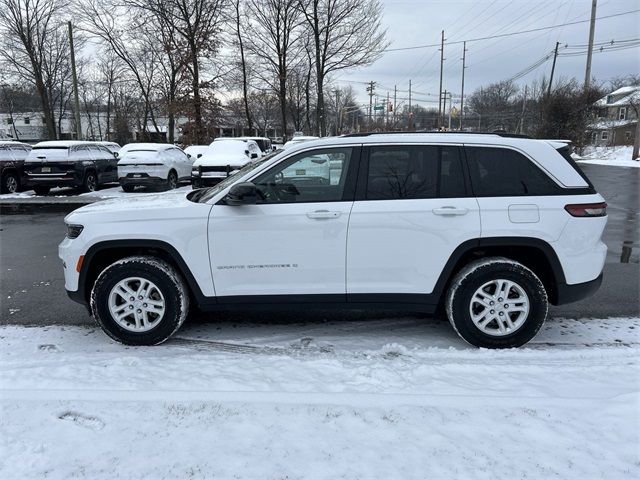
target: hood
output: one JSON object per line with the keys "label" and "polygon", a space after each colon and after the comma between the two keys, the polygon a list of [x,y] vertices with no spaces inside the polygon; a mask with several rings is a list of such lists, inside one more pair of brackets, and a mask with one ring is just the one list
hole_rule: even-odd
{"label": "hood", "polygon": [[100,201],[75,210],[65,217],[65,222],[85,225],[89,223],[132,222],[140,222],[148,220],[162,220],[174,218],[186,218],[190,216],[187,212],[192,209],[199,216],[203,214],[203,207],[211,209],[210,205],[191,202],[187,197],[192,191],[179,191],[173,192],[156,194],[140,195],[133,198],[122,198]]}
{"label": "hood", "polygon": [[250,161],[249,157],[243,154],[205,154],[198,159],[196,159],[193,165],[194,167],[203,166],[223,166],[227,165],[238,166],[242,166]]}

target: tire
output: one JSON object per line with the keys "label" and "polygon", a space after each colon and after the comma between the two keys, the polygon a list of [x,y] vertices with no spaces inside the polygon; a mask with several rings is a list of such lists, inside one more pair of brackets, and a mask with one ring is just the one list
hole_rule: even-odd
{"label": "tire", "polygon": [[202,188],[202,181],[199,179],[194,179],[192,182],[192,189],[198,189]]}
{"label": "tire", "polygon": [[173,170],[171,170],[168,175],[167,182],[167,188],[171,190],[172,190],[178,187],[178,178],[177,173]]}
{"label": "tire", "polygon": [[121,185],[122,190],[125,192],[130,193],[134,191],[135,189],[135,185]]}
{"label": "tire", "polygon": [[[116,341],[128,345],[157,345],[167,340],[178,330],[188,315],[189,305],[189,296],[187,287],[178,272],[166,262],[156,257],[144,256],[135,256],[122,259],[108,266],[98,277],[92,289],[90,301],[91,310],[96,321],[107,335]],[[133,297],[116,293],[116,288],[122,281],[130,291],[134,291]],[[150,283],[141,293],[134,290],[140,287],[140,279]],[[118,314],[118,308],[123,315],[120,321],[115,318],[110,307],[114,308]],[[164,308],[160,315],[156,309],[161,304]],[[156,307],[151,306],[149,302],[155,302]],[[148,322],[142,320],[143,314]],[[123,289],[117,291],[125,293]],[[130,310],[130,314],[123,314]],[[134,298],[133,304],[130,298]]]}
{"label": "tire", "polygon": [[[473,346],[487,348],[509,348],[518,347],[530,341],[537,333],[546,319],[548,308],[548,300],[546,291],[541,281],[530,269],[519,263],[505,258],[495,257],[475,261],[466,266],[455,276],[447,293],[446,302],[447,315],[451,324],[460,337]],[[502,292],[508,292],[506,296],[497,290],[501,285],[503,288]]]}
{"label": "tire", "polygon": [[98,188],[98,181],[97,174],[93,171],[88,171],[85,175],[82,186],[81,185],[81,190],[86,193],[96,191]]}
{"label": "tire", "polygon": [[20,189],[20,180],[16,172],[6,172],[2,177],[0,187],[0,193],[17,193]]}
{"label": "tire", "polygon": [[50,191],[51,187],[43,186],[34,186],[33,189],[36,195],[47,195]]}

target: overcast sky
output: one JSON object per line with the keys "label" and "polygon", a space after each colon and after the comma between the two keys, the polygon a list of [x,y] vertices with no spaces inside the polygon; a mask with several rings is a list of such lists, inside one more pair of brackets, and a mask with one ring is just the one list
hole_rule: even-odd
{"label": "overcast sky", "polygon": [[[589,19],[592,0],[424,0],[420,1],[382,0],[384,7],[383,25],[388,29],[389,49],[439,43],[441,36],[441,30],[445,29],[445,69],[443,88],[459,94],[461,86],[462,44],[447,45],[446,41],[458,41],[544,27]],[[506,79],[522,71],[553,50],[556,41],[561,42],[560,53],[573,52],[575,56],[558,56],[555,76],[575,77],[583,82],[586,62],[586,48],[580,47],[588,43],[589,22],[573,25],[503,38],[468,42],[465,81],[465,96],[482,85]],[[406,98],[410,78],[416,100],[425,107],[437,105],[439,82],[439,47],[420,49],[384,53],[382,58],[369,67],[339,73],[336,77],[337,84],[352,84],[361,102],[368,102],[364,82],[377,81],[376,93],[383,97],[397,85],[399,91],[398,97]],[[637,44],[634,48],[593,54],[592,73],[600,82],[615,76],[630,73],[640,73],[640,48]],[[640,39],[640,11],[630,14],[596,21],[595,42]],[[598,0],[597,17],[640,9],[640,0]],[[517,82],[523,84],[550,73],[552,61],[547,61]]]}

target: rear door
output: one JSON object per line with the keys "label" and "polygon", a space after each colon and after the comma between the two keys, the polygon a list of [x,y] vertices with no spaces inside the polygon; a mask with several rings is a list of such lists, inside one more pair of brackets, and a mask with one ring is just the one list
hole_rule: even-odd
{"label": "rear door", "polygon": [[350,301],[382,302],[396,299],[379,294],[404,294],[403,301],[423,303],[430,300],[423,295],[431,293],[447,261],[457,246],[468,240],[478,238],[480,234],[480,220],[478,202],[471,196],[466,178],[461,145],[414,145],[402,144],[374,146],[365,149],[364,161],[360,170],[356,197],[350,219],[347,249],[347,291]]}

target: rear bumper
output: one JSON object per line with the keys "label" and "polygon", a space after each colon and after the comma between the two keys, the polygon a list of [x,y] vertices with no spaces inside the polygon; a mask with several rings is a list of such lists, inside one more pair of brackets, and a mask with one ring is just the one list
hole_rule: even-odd
{"label": "rear bumper", "polygon": [[45,186],[46,187],[60,187],[67,186],[76,187],[81,185],[81,181],[73,176],[43,176],[25,175],[23,178],[23,187]]}
{"label": "rear bumper", "polygon": [[122,187],[124,185],[141,186],[160,186],[166,184],[166,179],[158,177],[153,177],[143,173],[141,177],[119,177],[119,183]]}
{"label": "rear bumper", "polygon": [[555,305],[561,305],[578,301],[583,299],[592,295],[600,288],[603,278],[603,272],[598,277],[591,281],[569,285],[565,283],[559,284],[557,286],[557,296]]}

